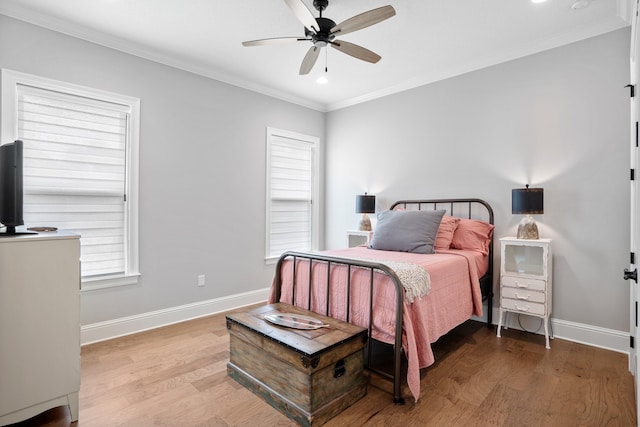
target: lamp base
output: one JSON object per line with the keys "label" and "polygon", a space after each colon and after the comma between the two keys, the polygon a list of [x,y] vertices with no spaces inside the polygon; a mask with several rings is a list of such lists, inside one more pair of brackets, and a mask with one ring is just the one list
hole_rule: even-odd
{"label": "lamp base", "polygon": [[363,215],[359,224],[359,231],[371,231],[372,229],[371,222],[367,214],[363,214]]}
{"label": "lamp base", "polygon": [[531,216],[529,214],[520,221],[517,233],[517,238],[520,239],[536,240],[539,239],[539,235],[537,226],[535,222]]}

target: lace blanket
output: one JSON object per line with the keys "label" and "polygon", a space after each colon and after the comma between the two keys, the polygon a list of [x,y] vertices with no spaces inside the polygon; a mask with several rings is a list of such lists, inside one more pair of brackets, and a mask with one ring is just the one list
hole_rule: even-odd
{"label": "lace blanket", "polygon": [[352,259],[379,263],[389,267],[398,277],[405,290],[405,295],[407,303],[412,303],[415,298],[420,298],[428,294],[430,290],[430,274],[421,266],[416,264],[370,258],[350,258]]}

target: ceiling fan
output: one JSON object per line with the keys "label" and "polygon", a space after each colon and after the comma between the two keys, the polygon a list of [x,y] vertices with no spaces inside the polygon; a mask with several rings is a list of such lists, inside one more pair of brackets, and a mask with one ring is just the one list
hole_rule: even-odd
{"label": "ceiling fan", "polygon": [[332,20],[322,16],[322,11],[328,7],[328,0],[313,0],[313,5],[319,12],[319,17],[315,18],[311,12],[301,0],[284,0],[287,5],[304,26],[305,37],[283,37],[262,39],[242,42],[243,46],[258,46],[303,41],[310,41],[313,45],[307,52],[303,60],[299,72],[301,76],[309,73],[317,61],[321,48],[329,45],[341,52],[361,60],[376,64],[381,58],[378,54],[358,45],[341,40],[337,40],[335,37],[362,29],[385,20],[395,15],[395,9],[389,5],[370,10],[352,17],[338,24]]}

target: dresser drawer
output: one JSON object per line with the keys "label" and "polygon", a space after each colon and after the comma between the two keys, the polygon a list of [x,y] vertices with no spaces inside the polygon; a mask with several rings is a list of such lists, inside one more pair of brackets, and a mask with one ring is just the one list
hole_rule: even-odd
{"label": "dresser drawer", "polygon": [[545,305],[540,303],[536,303],[527,301],[518,300],[502,297],[501,300],[501,306],[503,309],[541,316],[545,316]]}
{"label": "dresser drawer", "polygon": [[523,289],[527,289],[535,291],[539,291],[544,292],[546,289],[546,281],[542,280],[526,278],[509,276],[502,276],[501,281],[502,286]]}
{"label": "dresser drawer", "polygon": [[524,301],[540,303],[545,303],[546,297],[544,292],[533,291],[529,289],[525,288],[513,288],[505,286],[501,288],[501,297]]}

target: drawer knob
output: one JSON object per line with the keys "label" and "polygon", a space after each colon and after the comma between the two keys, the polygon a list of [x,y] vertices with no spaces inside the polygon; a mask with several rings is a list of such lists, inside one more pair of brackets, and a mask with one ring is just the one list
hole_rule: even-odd
{"label": "drawer knob", "polygon": [[522,300],[529,300],[530,296],[531,295],[520,295],[517,293],[515,293],[516,298]]}
{"label": "drawer knob", "polygon": [[515,283],[516,287],[523,288],[528,288],[528,284],[524,283],[521,284],[519,281],[515,281]]}
{"label": "drawer knob", "polygon": [[529,308],[531,307],[526,306],[528,307],[524,308],[519,307],[516,303],[515,305],[516,309],[522,311],[529,311]]}

